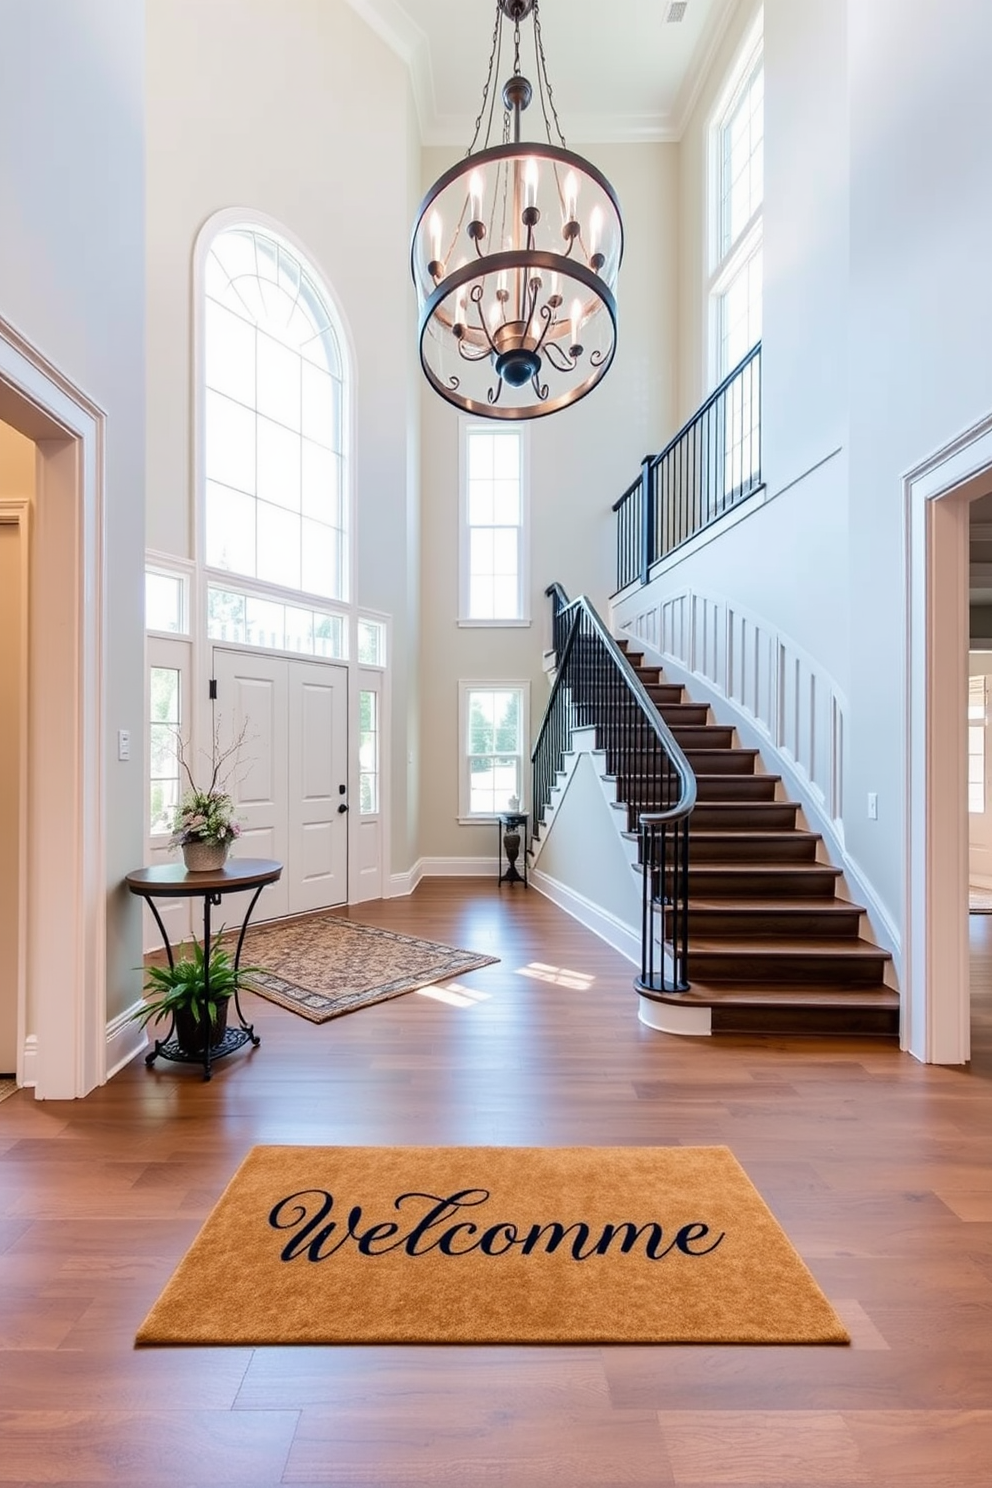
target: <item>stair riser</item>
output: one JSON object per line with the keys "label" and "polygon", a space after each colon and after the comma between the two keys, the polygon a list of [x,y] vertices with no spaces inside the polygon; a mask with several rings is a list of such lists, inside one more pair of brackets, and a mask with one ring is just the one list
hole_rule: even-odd
{"label": "stair riser", "polygon": [[728,953],[694,950],[690,940],[689,957],[689,979],[715,984],[790,984],[801,981],[810,985],[864,987],[881,985],[885,960],[874,956],[832,956],[798,950],[771,955],[736,948]]}
{"label": "stair riser", "polygon": [[662,709],[666,706],[678,705],[683,702],[683,688],[672,684],[652,683],[645,683],[646,690],[653,701]]}
{"label": "stair riser", "polygon": [[816,861],[817,841],[811,838],[781,836],[769,841],[744,833],[738,835],[728,834],[716,841],[694,837],[690,826],[690,864],[751,862],[772,863],[810,863]]}
{"label": "stair riser", "polygon": [[736,801],[770,802],[774,800],[777,781],[773,776],[739,774],[729,781],[697,774],[697,803]]}
{"label": "stair riser", "polygon": [[684,752],[688,754],[691,750],[724,749],[732,749],[734,730],[730,727],[713,725],[695,726],[671,725],[673,735]]}
{"label": "stair riser", "polygon": [[[715,840],[693,835],[690,827],[689,861],[691,866],[742,864],[808,864],[816,862],[817,839],[812,837],[779,835],[769,841],[746,833],[724,835]],[[668,843],[669,856],[674,851],[671,836]],[[637,830],[635,814],[630,830]],[[646,811],[651,808],[644,806],[640,810]]]}
{"label": "stair riser", "polygon": [[[840,913],[824,908],[823,912],[809,911],[793,914],[773,909],[717,909],[695,910],[689,909],[689,938],[711,939],[724,937],[735,941],[748,938],[765,939],[776,937],[790,938],[835,939],[839,942],[857,939],[860,931],[860,912]],[[670,915],[665,915],[670,934]]]}
{"label": "stair riser", "polygon": [[659,704],[659,710],[666,723],[675,731],[685,727],[700,728],[707,728],[708,707],[704,705],[680,704]]}
{"label": "stair riser", "polygon": [[712,1033],[761,1033],[817,1037],[882,1037],[892,1039],[899,1037],[899,1009],[860,1008],[853,1004],[850,1008],[824,1007],[820,1008],[759,1006],[746,1008],[738,1005],[731,1007],[714,1007],[712,1011]]}
{"label": "stair riser", "polygon": [[730,831],[783,831],[795,829],[797,810],[795,803],[770,801],[766,803],[757,802],[742,809],[735,803],[717,802],[698,802],[690,818],[690,828]]}
{"label": "stair riser", "polygon": [[689,897],[706,899],[761,898],[834,898],[838,874],[825,866],[822,872],[814,870],[800,875],[790,873],[787,869],[763,873],[758,880],[755,876],[723,873],[720,868],[689,864]]}
{"label": "stair riser", "polygon": [[697,777],[713,774],[725,775],[732,774],[748,775],[754,773],[755,761],[755,751],[741,749],[735,750],[716,749],[703,751],[682,747],[687,758]]}

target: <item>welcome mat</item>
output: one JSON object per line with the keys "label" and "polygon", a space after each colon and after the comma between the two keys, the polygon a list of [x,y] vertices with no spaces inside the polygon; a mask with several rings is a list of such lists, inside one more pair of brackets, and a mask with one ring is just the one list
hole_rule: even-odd
{"label": "welcome mat", "polygon": [[438,943],[353,922],[336,915],[317,915],[250,928],[241,957],[244,963],[264,967],[264,971],[245,975],[244,985],[265,998],[318,1023],[495,962],[499,958],[476,954]]}
{"label": "welcome mat", "polygon": [[386,1148],[265,1146],[249,1153],[137,1334],[138,1344],[502,1343],[607,1342],[846,1343],[845,1328],[728,1148]]}

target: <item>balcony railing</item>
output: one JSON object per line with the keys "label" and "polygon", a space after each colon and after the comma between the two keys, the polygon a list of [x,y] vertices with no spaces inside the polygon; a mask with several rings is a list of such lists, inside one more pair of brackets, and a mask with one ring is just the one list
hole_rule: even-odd
{"label": "balcony railing", "polygon": [[617,593],[636,581],[647,583],[653,565],[755,492],[762,484],[761,431],[761,346],[760,341],[721,383],[660,454],[644,459],[640,475],[612,507],[617,517]]}

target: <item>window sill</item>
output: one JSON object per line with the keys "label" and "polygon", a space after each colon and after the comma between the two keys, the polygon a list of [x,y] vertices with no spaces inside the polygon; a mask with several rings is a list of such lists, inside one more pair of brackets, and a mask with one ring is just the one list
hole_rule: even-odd
{"label": "window sill", "polygon": [[[482,815],[466,816],[462,815],[457,818],[458,825],[480,825],[491,826],[498,823],[500,818],[498,814],[491,815]],[[520,806],[518,814],[523,815],[527,814],[527,810],[524,806]]]}
{"label": "window sill", "polygon": [[533,622],[528,618],[522,619],[473,619],[459,618],[457,623],[460,628],[529,628]]}

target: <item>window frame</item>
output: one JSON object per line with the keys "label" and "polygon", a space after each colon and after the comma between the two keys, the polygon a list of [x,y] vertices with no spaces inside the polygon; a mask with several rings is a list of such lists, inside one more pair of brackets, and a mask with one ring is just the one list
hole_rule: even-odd
{"label": "window frame", "polygon": [[[282,223],[264,213],[233,208],[218,211],[204,224],[197,238],[193,257],[194,383],[194,427],[193,431],[195,512],[194,533],[197,568],[216,587],[225,587],[225,581],[233,580],[235,588],[270,592],[283,602],[296,603],[302,597],[304,608],[350,610],[354,605],[357,542],[354,503],[355,401],[355,356],[353,339],[327,273],[315,255]],[[227,232],[238,229],[259,232],[284,246],[313,276],[336,337],[342,365],[341,386],[342,540],[343,593],[333,598],[207,564],[206,458],[206,264],[215,240]]]}
{"label": "window frame", "polygon": [[[459,602],[458,625],[467,628],[526,628],[531,625],[530,604],[530,553],[529,528],[530,444],[529,429],[521,425],[505,428],[494,423],[470,419],[459,419]],[[520,456],[520,519],[518,527],[517,617],[475,618],[470,615],[471,576],[470,571],[470,545],[473,526],[469,521],[469,497],[468,480],[470,439],[475,434],[518,439]]]}
{"label": "window frame", "polygon": [[707,253],[704,320],[705,328],[707,391],[717,387],[734,365],[722,366],[723,335],[722,304],[731,286],[747,269],[752,259],[763,250],[763,224],[764,190],[760,202],[732,242],[723,247],[723,134],[730,118],[759,71],[764,71],[763,28],[763,7],[746,35],[728,79],[713,111],[708,129],[707,196]]}
{"label": "window frame", "polygon": [[493,679],[458,680],[458,821],[460,825],[492,824],[498,820],[498,812],[473,813],[470,808],[471,794],[468,742],[468,728],[471,693],[497,690],[519,692],[521,728],[519,810],[526,813],[530,794],[530,775],[528,767],[530,759],[530,679]]}

